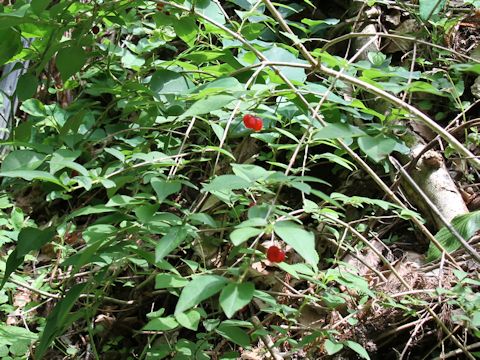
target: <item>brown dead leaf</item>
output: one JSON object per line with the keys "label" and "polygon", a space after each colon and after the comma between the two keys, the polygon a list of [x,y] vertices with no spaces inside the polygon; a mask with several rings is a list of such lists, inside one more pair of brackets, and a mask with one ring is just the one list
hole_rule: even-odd
{"label": "brown dead leaf", "polygon": [[267,359],[269,358],[269,354],[265,352],[265,348],[262,348],[263,344],[260,344],[258,348],[258,346],[250,350],[243,350],[240,356],[240,360],[260,360]]}
{"label": "brown dead leaf", "polygon": [[[349,254],[345,255],[344,262],[353,266],[358,271],[358,275],[363,276],[371,271],[369,267],[376,269],[380,263],[380,259],[370,248],[365,248],[364,253],[357,253],[355,258]],[[375,249],[381,253],[386,246],[379,241],[374,239],[370,242],[375,248]]]}
{"label": "brown dead leaf", "polygon": [[[21,288],[13,295],[13,306],[16,307],[15,311],[7,316],[6,325],[18,325],[22,317],[24,317],[23,309],[32,301],[32,292],[27,289]],[[34,315],[30,312],[30,316]]]}
{"label": "brown dead leaf", "polygon": [[418,134],[425,142],[429,142],[435,138],[436,134],[429,128],[424,124],[420,122],[416,121],[410,121],[409,124],[414,132]]}
{"label": "brown dead leaf", "polygon": [[451,30],[447,36],[447,45],[459,53],[476,57],[479,55],[480,45],[480,14],[478,11],[470,15],[468,15],[462,18]]}
{"label": "brown dead leaf", "polygon": [[310,329],[316,329],[320,330],[320,329],[324,328],[326,321],[328,317],[328,313],[327,312],[317,308],[315,308],[309,305],[306,305],[301,308],[300,315],[298,318],[298,323]]}

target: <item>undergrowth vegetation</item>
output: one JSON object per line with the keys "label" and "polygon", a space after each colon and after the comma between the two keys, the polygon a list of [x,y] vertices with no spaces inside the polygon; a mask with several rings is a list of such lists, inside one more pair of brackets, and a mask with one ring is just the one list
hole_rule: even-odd
{"label": "undergrowth vegetation", "polygon": [[[0,1],[0,65],[14,61],[25,70],[15,89],[20,108],[12,114],[1,167],[0,232],[2,280],[0,294],[0,359],[310,359],[329,358],[428,359],[438,356],[474,358],[479,347],[480,305],[476,244],[480,215],[474,206],[445,226],[420,206],[399,178],[417,164],[409,156],[420,134],[441,151],[448,168],[470,204],[475,204],[480,171],[477,95],[473,89],[480,66],[475,50],[480,41],[479,18],[473,13],[478,0],[457,4],[445,1],[360,1],[180,0],[176,1],[102,0]],[[378,31],[362,31],[373,23]],[[461,21],[475,25],[461,29]]]}

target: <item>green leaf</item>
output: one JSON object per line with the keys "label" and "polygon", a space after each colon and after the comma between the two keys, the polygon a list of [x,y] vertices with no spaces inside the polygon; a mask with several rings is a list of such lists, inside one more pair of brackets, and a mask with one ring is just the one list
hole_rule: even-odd
{"label": "green leaf", "polygon": [[208,192],[217,191],[223,191],[234,190],[245,189],[251,186],[251,182],[248,181],[241,177],[234,175],[220,175],[214,179],[208,184],[204,185],[204,190]]}
{"label": "green leaf", "polygon": [[217,95],[213,95],[199,100],[192,104],[193,105],[184,112],[177,120],[182,120],[186,118],[201,115],[210,113],[213,111],[221,109],[236,99],[236,98],[230,95],[219,94]]}
{"label": "green leaf", "polygon": [[29,99],[25,101],[24,101],[20,107],[20,109],[26,113],[35,117],[46,117],[47,115],[45,108],[45,105],[37,99]]}
{"label": "green leaf", "polygon": [[176,33],[188,46],[193,47],[196,38],[198,34],[198,27],[195,18],[191,16],[184,16],[174,22],[173,25]]}
{"label": "green leaf", "polygon": [[[480,210],[455,217],[451,222],[451,224],[464,239],[469,240],[476,232],[480,230]],[[456,239],[446,227],[442,227],[435,236],[437,240],[445,249],[449,253],[453,252],[461,247],[461,243]],[[432,261],[440,258],[441,254],[440,250],[432,243],[430,243],[426,260],[428,261]]]}
{"label": "green leaf", "polygon": [[66,136],[69,132],[73,134],[77,134],[80,127],[80,126],[84,124],[85,118],[87,118],[91,115],[93,116],[92,114],[85,109],[82,109],[75,113],[66,120],[68,121],[65,122],[60,130],[60,136],[63,141],[66,142]]}
{"label": "green leaf", "polygon": [[172,330],[178,327],[178,323],[173,316],[169,316],[167,317],[159,318],[155,318],[149,321],[142,329],[142,330],[147,331],[167,331]]}
{"label": "green leaf", "polygon": [[212,122],[210,122],[210,127],[211,125],[212,129],[219,140],[221,140],[224,134],[224,128],[216,123]]}
{"label": "green leaf", "polygon": [[156,95],[175,94],[183,94],[188,93],[190,89],[194,87],[194,85],[187,76],[178,73],[170,70],[164,69],[158,69],[152,76],[150,83],[150,88]]}
{"label": "green leaf", "polygon": [[65,168],[68,168],[76,171],[86,177],[90,176],[89,175],[88,171],[84,166],[73,161],[76,158],[70,157],[65,154],[63,154],[59,151],[54,153],[50,161],[50,172],[53,174]]}
{"label": "green leaf", "polygon": [[11,208],[13,205],[10,201],[8,196],[5,194],[1,195],[0,196],[0,209],[4,209]]}
{"label": "green leaf", "polygon": [[175,315],[175,317],[178,323],[182,326],[188,329],[195,331],[197,331],[198,327],[201,317],[201,311],[197,309],[193,309],[184,313],[179,313]]}
{"label": "green leaf", "polygon": [[[244,23],[244,25],[242,28],[242,34],[246,39],[251,41],[255,40],[262,36],[262,33],[264,33],[266,27],[264,24],[258,23]],[[292,35],[289,33],[285,33],[287,37]]]}
{"label": "green leaf", "polygon": [[14,150],[7,155],[3,161],[1,165],[1,171],[31,170],[34,170],[40,166],[43,162],[45,158],[45,155],[29,150]]}
{"label": "green leaf", "polygon": [[163,273],[164,274],[160,274],[156,275],[155,280],[155,289],[174,288],[180,288],[186,286],[189,282],[188,280],[178,275],[173,274],[169,274]]}
{"label": "green leaf", "polygon": [[369,295],[373,297],[374,293],[370,289],[368,281],[363,277],[347,271],[344,271],[338,268],[331,268],[326,271],[324,278],[325,282],[335,281],[344,286],[352,290],[355,290],[360,293]]}
{"label": "green leaf", "polygon": [[[204,50],[200,51],[193,51],[183,56],[187,59],[197,63],[211,62],[211,61],[222,58],[226,55],[226,51],[216,50]],[[221,76],[225,74],[220,74],[217,76]],[[202,85],[201,87],[205,86],[206,85]]]}
{"label": "green leaf", "polygon": [[114,148],[105,148],[104,151],[105,151],[113,156],[122,162],[125,162],[125,155],[120,151]]}
{"label": "green leaf", "polygon": [[200,13],[213,20],[221,24],[225,24],[225,18],[223,13],[215,1],[207,0],[188,0],[185,2],[185,6],[193,8]]}
{"label": "green leaf", "polygon": [[438,14],[443,10],[444,6],[445,6],[446,0],[420,0],[419,3],[419,14],[421,19],[425,21],[427,21],[434,16]]}
{"label": "green leaf", "polygon": [[351,106],[356,102],[351,102],[344,99],[340,96],[331,91],[328,87],[321,84],[317,82],[314,83],[310,82],[306,82],[302,88],[319,98],[325,98],[331,102],[338,104],[349,106]]}
{"label": "green leaf", "polygon": [[381,52],[373,51],[369,51],[367,55],[368,58],[371,63],[376,67],[380,67],[385,62],[387,58],[386,55]]}
{"label": "green leaf", "polygon": [[259,290],[255,290],[254,293],[254,297],[255,297],[266,303],[266,304],[271,306],[274,307],[278,305],[276,299],[272,296],[269,294]]}
{"label": "green leaf", "polygon": [[36,92],[38,85],[38,81],[37,77],[30,73],[25,73],[20,77],[18,81],[16,90],[16,94],[20,101],[23,101],[32,98]]}
{"label": "green leaf", "polygon": [[[80,185],[84,187],[87,191],[90,190],[93,184],[92,179],[88,176],[80,176],[76,175],[78,176],[74,176],[75,180]],[[87,170],[80,165],[72,162],[71,164],[65,164],[66,166],[75,170],[80,173],[81,173],[80,169],[83,168],[83,170]],[[78,165],[79,167],[76,166]]]}
{"label": "green leaf", "polygon": [[70,256],[64,261],[59,265],[64,268],[71,266],[73,266],[73,271],[76,272],[80,269],[80,267],[93,262],[100,260],[98,256],[99,250],[104,244],[107,237],[103,238],[100,238],[93,241],[88,241],[90,245],[74,254]]}
{"label": "green leaf", "polygon": [[277,235],[297,252],[309,264],[316,268],[319,261],[319,257],[315,247],[315,241],[314,234],[303,229],[304,228],[291,221],[283,221],[275,223],[274,230]]}
{"label": "green leaf", "polygon": [[338,342],[334,342],[329,339],[326,339],[324,346],[325,346],[325,349],[328,355],[332,355],[338,352],[344,348],[343,344]]}
{"label": "green leaf", "polygon": [[16,258],[23,257],[29,253],[34,250],[38,250],[44,245],[48,242],[54,237],[55,233],[54,229],[50,228],[43,230],[36,228],[28,227],[21,230],[18,236],[18,240],[17,245],[14,251],[16,251]]}
{"label": "green leaf", "polygon": [[[24,143],[29,142],[32,136],[33,122],[28,120],[18,124],[13,130],[13,134],[9,137],[14,140],[14,142],[21,146],[20,143]],[[26,146],[35,149],[39,149],[43,147],[48,147],[48,145],[40,144],[30,144]]]}
{"label": "green leaf", "polygon": [[23,227],[25,219],[23,211],[19,208],[14,207],[12,210],[10,215],[11,219],[11,225],[12,223],[14,229],[18,231],[20,231]]}
{"label": "green leaf", "polygon": [[197,96],[205,96],[214,94],[219,93],[224,93],[226,90],[231,91],[243,91],[243,86],[236,78],[232,77],[222,77],[215,80],[207,82],[203,85],[198,86],[196,89],[199,95]]}
{"label": "green leaf", "polygon": [[203,149],[204,152],[211,151],[218,152],[224,155],[229,157],[233,160],[235,161],[236,160],[234,156],[231,153],[224,149],[217,146],[204,146]]}
{"label": "green leaf", "polygon": [[83,231],[83,237],[85,241],[89,244],[95,241],[100,240],[106,240],[107,238],[111,238],[115,237],[117,233],[117,229],[113,225],[109,224],[103,224],[95,224],[90,226]]}
{"label": "green leaf", "polygon": [[263,167],[251,164],[231,164],[232,169],[235,175],[242,177],[246,180],[252,182],[257,181],[261,179],[263,180],[274,173],[273,171],[268,171],[265,169]]}
{"label": "green leaf", "polygon": [[147,223],[151,221],[153,217],[159,208],[159,204],[147,204],[135,208],[134,212],[139,221],[143,223]]}
{"label": "green leaf", "polygon": [[111,212],[115,212],[117,210],[116,209],[102,205],[97,205],[93,206],[87,206],[74,211],[67,216],[66,220],[69,220],[79,216],[89,215],[103,213]]}
{"label": "green leaf", "polygon": [[472,318],[471,319],[471,323],[472,327],[480,328],[480,311],[475,311]]}
{"label": "green leaf", "polygon": [[16,355],[22,355],[27,352],[29,347],[33,341],[37,339],[38,335],[22,327],[12,326],[1,324],[0,327],[0,348],[3,347],[0,353],[0,358],[5,359],[12,359],[8,356],[9,350],[6,346],[7,344],[11,345],[10,350],[13,354],[12,347],[14,345],[18,345],[18,347],[14,353]]}
{"label": "green leaf", "polygon": [[163,258],[169,254],[175,249],[184,241],[187,236],[187,229],[183,226],[174,226],[169,229],[166,235],[163,236],[158,242],[155,249],[155,261],[160,262]]}
{"label": "green leaf", "polygon": [[276,265],[280,268],[280,269],[293,276],[294,278],[299,279],[301,279],[300,278],[297,272],[293,266],[285,262],[281,262]]}
{"label": "green leaf", "polygon": [[366,135],[358,138],[358,144],[361,150],[374,161],[378,162],[386,158],[396,148],[397,142],[396,140],[382,135],[379,135],[374,137]]}
{"label": "green leaf", "polygon": [[306,194],[310,194],[311,190],[311,186],[310,185],[303,182],[292,182],[291,181],[290,186]]}
{"label": "green leaf", "polygon": [[70,311],[85,287],[87,283],[75,284],[63,299],[59,301],[46,320],[46,324],[39,342],[35,351],[35,359],[41,359],[55,338],[56,337],[61,334],[70,323],[75,320],[75,317],[70,316]]}
{"label": "green leaf", "polygon": [[1,171],[0,176],[7,177],[17,178],[21,178],[28,181],[37,180],[43,181],[50,182],[65,188],[65,187],[56,177],[49,173],[44,171],[32,170],[15,170],[11,171]]}
{"label": "green leaf", "polygon": [[[260,227],[267,227],[268,223],[265,218],[268,216],[268,210],[272,208],[268,206],[263,206],[264,204],[260,205],[256,205],[250,208],[249,207],[248,216],[249,219],[244,221],[237,225],[237,228]],[[263,212],[266,211],[267,213]]]}
{"label": "green leaf", "polygon": [[252,300],[255,289],[254,283],[243,283],[239,284],[235,283],[231,283],[224,287],[220,294],[219,301],[222,308],[226,316],[230,319],[235,313],[235,312],[241,309],[248,304]]}
{"label": "green leaf", "polygon": [[324,127],[318,130],[314,135],[314,139],[327,139],[348,138],[360,136],[364,136],[366,134],[362,130],[357,127],[348,124],[340,123],[329,123]]}
{"label": "green leaf", "polygon": [[124,67],[130,69],[139,70],[145,63],[145,59],[132,53],[132,52],[125,49],[124,48],[121,58],[121,62],[123,66]]}
{"label": "green leaf", "polygon": [[152,346],[151,346],[148,351],[146,355],[145,359],[149,360],[153,360],[153,359],[157,360],[168,359],[172,351],[172,349],[171,345],[167,344],[156,344]]}
{"label": "green leaf", "polygon": [[215,331],[220,335],[226,339],[231,341],[236,344],[243,347],[248,347],[250,344],[250,339],[247,333],[242,329],[236,326],[227,325],[222,323]]}
{"label": "green leaf", "polygon": [[230,233],[230,239],[235,246],[237,246],[241,244],[249,239],[258,235],[264,231],[262,230],[257,228],[249,227],[244,227],[236,229]]}
{"label": "green leaf", "polygon": [[181,190],[181,183],[177,181],[168,181],[154,177],[150,182],[157,195],[157,199],[161,204],[168,196],[178,192]]}
{"label": "green leaf", "polygon": [[26,255],[34,250],[38,250],[49,241],[51,241],[55,234],[55,230],[51,228],[41,230],[36,228],[28,227],[22,229],[18,235],[17,246],[9,256],[7,260],[4,276],[0,285],[0,290],[4,286],[8,278],[23,262]]}
{"label": "green leaf", "polygon": [[114,196],[110,198],[110,199],[105,206],[110,207],[125,207],[129,205],[140,205],[144,203],[144,201],[140,199],[138,199],[125,195],[114,195]]}
{"label": "green leaf", "polygon": [[370,358],[366,350],[359,344],[353,341],[347,340],[344,344],[349,347],[349,348],[355,352],[361,357],[365,359],[370,360]]}
{"label": "green leaf", "polygon": [[83,67],[87,60],[88,56],[81,46],[73,45],[68,47],[60,49],[57,54],[56,61],[57,68],[60,72],[63,81],[67,80],[73,75],[79,71]]}
{"label": "green leaf", "polygon": [[213,217],[206,213],[195,213],[188,216],[188,219],[191,224],[194,225],[198,224],[207,225],[213,228],[215,228],[219,225],[217,223],[213,218]]}
{"label": "green leaf", "polygon": [[333,199],[338,200],[344,204],[351,205],[355,207],[363,207],[363,204],[375,205],[380,207],[384,210],[400,208],[399,206],[383,200],[359,196],[347,196],[344,194],[335,192],[330,195]]}
{"label": "green leaf", "polygon": [[[21,40],[20,33],[19,31],[16,31],[11,28],[7,28],[5,29],[0,29],[0,66],[4,64],[13,57],[19,53],[20,53],[23,47]],[[0,22],[4,20],[0,20]]]}
{"label": "green leaf", "polygon": [[175,314],[181,313],[200,304],[204,300],[216,294],[227,284],[228,280],[223,277],[215,275],[201,275],[194,278],[186,285],[181,294],[175,309]]}
{"label": "green leaf", "polygon": [[32,0],[31,3],[31,7],[33,11],[36,15],[41,15],[41,14],[48,6],[51,1],[52,0]]}
{"label": "green leaf", "polygon": [[422,81],[415,81],[410,83],[406,89],[410,92],[419,92],[432,94],[434,95],[446,97],[449,94],[441,89],[440,89],[429,83]]}
{"label": "green leaf", "polygon": [[[14,6],[13,8],[16,8],[16,10],[10,12],[6,12],[0,13],[0,28],[3,29],[20,24],[24,23],[30,20],[26,14],[30,8],[30,4],[25,4],[18,7]],[[3,38],[0,34],[0,39],[4,39]],[[3,12],[3,7],[2,10]]]}
{"label": "green leaf", "polygon": [[[294,63],[307,64],[307,62],[298,58],[298,57],[287,50],[283,48],[277,46],[273,46],[272,48],[263,52],[263,54],[269,61],[278,62]],[[306,78],[305,70],[297,67],[279,66],[278,69],[282,74],[290,80],[293,80],[303,84],[305,82]]]}
{"label": "green leaf", "polygon": [[348,170],[352,171],[356,168],[354,163],[342,157],[332,153],[327,152],[320,154],[314,156],[321,160],[323,158],[328,160],[329,161],[337,164],[348,169]]}

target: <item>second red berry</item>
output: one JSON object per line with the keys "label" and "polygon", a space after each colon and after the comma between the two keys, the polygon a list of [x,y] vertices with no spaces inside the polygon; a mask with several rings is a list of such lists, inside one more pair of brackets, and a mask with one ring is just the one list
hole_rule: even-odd
{"label": "second red berry", "polygon": [[255,131],[259,131],[263,128],[263,123],[262,119],[256,116],[250,114],[246,114],[243,118],[243,121],[246,128],[251,129]]}
{"label": "second red berry", "polygon": [[276,246],[270,246],[267,250],[266,256],[267,254],[267,259],[272,262],[281,262],[285,260],[286,256],[285,257],[285,253],[283,250]]}

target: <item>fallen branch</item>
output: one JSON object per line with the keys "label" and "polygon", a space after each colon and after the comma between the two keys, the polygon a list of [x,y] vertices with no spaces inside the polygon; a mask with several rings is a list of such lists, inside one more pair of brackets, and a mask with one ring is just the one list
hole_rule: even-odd
{"label": "fallen branch", "polygon": [[457,231],[452,225],[451,227],[449,220],[445,218],[445,217],[436,206],[419,186],[412,178],[403,168],[395,158],[391,157],[389,158],[392,163],[415,191],[420,198],[427,204],[433,213],[437,216],[439,220],[451,233],[460,243],[465,250],[480,264],[480,255],[476,251]]}

